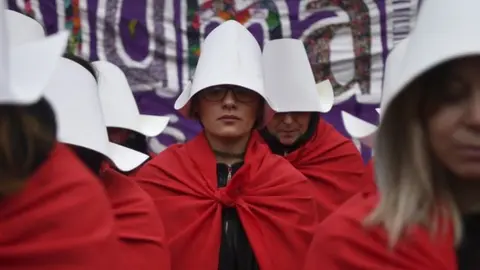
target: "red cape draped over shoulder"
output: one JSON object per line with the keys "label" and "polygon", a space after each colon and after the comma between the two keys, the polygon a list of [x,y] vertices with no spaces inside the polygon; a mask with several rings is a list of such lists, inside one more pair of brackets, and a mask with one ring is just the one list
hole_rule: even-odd
{"label": "red cape draped over shoulder", "polygon": [[412,227],[393,249],[388,247],[387,232],[380,226],[367,227],[362,223],[378,202],[378,196],[371,192],[363,192],[354,196],[320,224],[316,231],[315,237],[308,253],[304,270],[317,270],[321,269],[330,270],[440,270],[457,270],[453,236],[452,231],[439,230],[439,232],[434,234],[419,226]]}
{"label": "red cape draped over shoulder", "polygon": [[134,180],[112,169],[102,172],[101,177],[103,181],[114,211],[120,244],[121,254],[117,259],[121,264],[123,269],[148,270],[170,270],[170,255],[167,246],[163,224],[152,200],[146,192],[142,190]]}
{"label": "red cape draped over shoulder", "polygon": [[110,205],[100,181],[88,171],[66,146],[58,144],[48,158],[27,182],[23,190],[12,196],[0,200],[0,269],[23,270],[95,270],[118,269],[115,264],[117,243],[114,231],[114,220]]}
{"label": "red cape draped over shoulder", "polygon": [[286,158],[290,163],[313,183],[314,187],[313,191],[319,213],[318,217],[320,221],[325,218],[347,200],[373,182],[373,179],[364,178],[365,165],[359,152],[351,140],[344,137],[332,126],[324,120],[320,119],[314,136],[305,144],[298,149],[286,155]]}
{"label": "red cape draped over shoulder", "polygon": [[235,207],[238,213],[261,270],[289,270],[301,268],[307,250],[312,238],[313,228],[317,221],[315,213],[315,206],[307,179],[283,159],[270,153],[269,149],[259,141],[259,134],[253,133],[248,145],[245,158],[245,164],[233,176],[226,188],[217,188],[216,160],[203,133],[184,145],[174,145],[169,147],[140,169],[137,175],[139,183],[152,197],[163,219],[172,255],[172,270],[189,270],[193,269],[218,270],[221,231],[222,207]]}
{"label": "red cape draped over shoulder", "polygon": [[370,159],[368,163],[366,164],[364,176],[363,177],[365,182],[369,183],[365,189],[363,190],[366,191],[376,191],[377,187],[376,186],[375,178],[374,163],[374,158]]}

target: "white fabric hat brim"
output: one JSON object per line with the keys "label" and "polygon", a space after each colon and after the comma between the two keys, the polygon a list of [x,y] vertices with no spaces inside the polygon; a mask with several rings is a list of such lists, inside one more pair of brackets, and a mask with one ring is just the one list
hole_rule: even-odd
{"label": "white fabric hat brim", "polygon": [[174,104],[174,108],[180,112],[184,117],[189,118],[190,118],[190,107],[191,91],[191,87],[192,85],[190,79],[185,85],[184,89],[181,93],[176,100]]}
{"label": "white fabric hat brim", "polygon": [[107,152],[103,154],[109,158],[115,165],[119,170],[126,172],[130,171],[136,168],[147,160],[149,156],[140,152],[131,149],[111,142],[109,142],[107,146]]}
{"label": "white fabric hat brim", "polygon": [[153,137],[157,136],[163,132],[167,126],[169,122],[170,118],[168,117],[152,115],[138,115],[134,125],[126,125],[128,124],[121,125],[121,124],[109,126],[110,127],[120,128],[134,131],[144,135],[148,137]]}
{"label": "white fabric hat brim", "polygon": [[[398,79],[389,91],[383,93],[381,107],[384,112],[387,111],[391,103],[399,94],[407,89],[409,85],[427,72],[438,66],[453,60],[473,56],[480,56],[480,33],[477,28],[480,23],[480,16],[478,16],[478,10],[480,10],[480,1],[476,0],[464,0],[460,5],[457,1],[445,0],[430,0],[422,3],[413,31],[411,32],[400,61],[398,63],[401,67],[398,73]],[[398,52],[397,48],[393,49]]]}
{"label": "white fabric hat brim", "polygon": [[321,101],[319,112],[324,113],[325,113],[329,112],[332,108],[334,104],[334,90],[332,85],[330,81],[327,79],[316,84],[317,91],[320,97],[320,101]]}
{"label": "white fabric hat brim", "polygon": [[20,104],[18,105],[35,103],[41,98],[50,79],[53,75],[60,59],[66,48],[69,35],[68,31],[64,31],[59,33],[37,41],[20,45],[12,49],[10,56],[9,71],[10,89],[6,95],[5,92],[0,94],[0,102],[5,103]]}
{"label": "white fabric hat brim", "polygon": [[349,135],[353,138],[357,139],[361,142],[369,147],[372,147],[374,142],[377,129],[377,126],[374,125],[352,115],[342,110],[341,114],[345,129]]}

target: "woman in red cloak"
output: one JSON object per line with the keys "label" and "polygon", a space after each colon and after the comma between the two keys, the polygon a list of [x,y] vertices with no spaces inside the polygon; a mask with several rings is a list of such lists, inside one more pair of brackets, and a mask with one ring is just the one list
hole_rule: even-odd
{"label": "woman in red cloak", "polygon": [[103,119],[103,112],[98,97],[98,91],[95,71],[89,62],[72,55],[66,55],[60,60],[61,67],[47,89],[46,96],[51,102],[58,114],[58,121],[61,128],[59,134],[59,140],[69,146],[88,169],[101,180],[111,204],[115,218],[118,252],[116,260],[118,264],[115,269],[128,269],[143,270],[170,269],[170,257],[164,236],[163,224],[150,197],[131,179],[113,169],[100,170],[102,163],[108,159],[122,171],[130,171],[144,162],[149,156],[108,141],[107,129]]}
{"label": "woman in red cloak", "polygon": [[463,270],[480,269],[480,235],[478,231],[480,227],[480,150],[480,44],[479,15],[480,1],[466,0],[460,4],[446,0],[427,0],[422,3],[415,27],[408,39],[399,43],[388,58],[397,58],[397,77],[388,87],[384,85],[381,107],[381,123],[376,133],[375,148],[375,172],[378,191],[367,191],[350,200],[320,225],[306,260],[305,270],[328,269],[389,269],[416,270],[420,269],[451,270]]}
{"label": "woman in red cloak", "polygon": [[[120,68],[112,63],[105,61],[95,61],[92,64],[98,74],[98,90],[105,122],[108,129],[109,140],[115,143],[145,154],[150,155],[146,162],[154,156],[154,153],[150,153],[148,149],[147,137],[154,137],[159,135],[167,126],[170,117],[144,114],[140,114],[138,107],[126,76]],[[108,168],[116,169],[116,166],[110,162],[104,162],[103,167]],[[124,174],[134,175],[140,166],[136,170],[127,172],[117,171]]]}
{"label": "woman in red cloak", "polygon": [[9,26],[24,30],[22,23],[12,23],[10,16],[18,16],[5,10],[1,0],[0,27],[1,54],[0,63],[0,173],[2,177],[0,183],[0,269],[22,270],[83,269],[99,270],[114,269],[114,259],[116,255],[116,241],[114,237],[114,223],[109,203],[97,178],[88,172],[69,149],[56,141],[57,127],[55,113],[47,99],[43,98],[43,92],[49,80],[54,73],[67,43],[68,33],[61,33],[45,39],[18,45],[14,41],[23,39],[25,33],[17,31],[9,31],[6,36],[5,15]]}
{"label": "woman in red cloak", "polygon": [[314,76],[303,43],[299,40],[285,38],[270,41],[265,46],[263,53],[263,60],[266,92],[270,100],[275,104],[277,112],[273,118],[261,132],[262,137],[273,153],[284,157],[298,170],[309,179],[314,188],[312,190],[317,206],[319,222],[337,209],[340,205],[367,186],[374,182],[371,178],[364,181],[364,165],[361,155],[352,141],[344,137],[331,125],[321,118],[320,113],[326,113],[331,109],[333,102],[333,88],[328,80],[316,85]]}
{"label": "woman in red cloak", "polygon": [[203,132],[187,143],[169,147],[140,169],[137,175],[139,183],[152,196],[163,219],[172,255],[172,270],[200,269],[205,270],[248,270],[252,269],[273,270],[300,269],[311,238],[312,227],[317,223],[314,204],[306,178],[282,158],[271,154],[268,148],[262,144],[258,135],[253,129],[263,124],[263,119],[269,117],[264,112],[264,102],[261,51],[257,41],[247,29],[235,21],[227,21],[216,28],[208,35],[204,42],[192,85],[183,91],[175,105],[184,115],[198,119],[204,127]]}

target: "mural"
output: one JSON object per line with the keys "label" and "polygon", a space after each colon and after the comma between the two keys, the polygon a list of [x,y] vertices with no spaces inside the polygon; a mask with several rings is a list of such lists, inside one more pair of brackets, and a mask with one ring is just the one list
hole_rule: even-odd
{"label": "mural", "polygon": [[[344,133],[339,110],[345,110],[375,124],[378,116],[375,109],[380,100],[384,61],[390,49],[410,32],[419,4],[418,0],[186,0],[137,0],[133,1],[117,0],[8,0],[10,9],[25,13],[42,23],[49,34],[68,28],[72,33],[68,49],[91,60],[104,59],[117,64],[126,73],[142,112],[161,115],[170,115],[173,119],[164,134],[149,141],[153,150],[160,151],[171,143],[182,142],[194,136],[200,129],[197,123],[182,118],[173,108],[173,103],[193,73],[200,51],[200,44],[207,34],[223,21],[233,19],[242,23],[253,33],[261,45],[267,40],[285,37],[299,38],[304,42],[317,80],[330,79],[335,89],[335,108],[323,117]],[[368,149],[361,149],[366,158],[370,154]]]}

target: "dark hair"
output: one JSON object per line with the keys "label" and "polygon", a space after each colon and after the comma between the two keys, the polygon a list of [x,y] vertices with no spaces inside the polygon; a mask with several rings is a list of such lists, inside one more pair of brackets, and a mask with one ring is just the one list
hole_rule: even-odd
{"label": "dark hair", "polygon": [[75,62],[83,67],[90,72],[97,82],[98,77],[95,69],[89,61],[83,58],[70,53],[66,53],[62,56],[65,58]]}
{"label": "dark hair", "polygon": [[0,192],[4,195],[8,193],[8,182],[25,180],[40,167],[52,150],[56,142],[56,137],[57,129],[54,111],[48,102],[43,98],[34,104],[22,106],[16,105],[0,105],[0,174],[3,178],[0,181]]}
{"label": "dark hair", "polygon": [[122,143],[120,144],[123,146],[145,154],[149,155],[148,147],[147,136],[132,130],[128,130],[121,128],[115,128],[109,127],[106,129],[110,132],[109,133],[114,131],[117,130],[124,130],[128,131],[128,136],[126,140]]}
{"label": "dark hair", "polygon": [[[79,146],[75,145],[69,145],[71,149],[75,152],[76,156],[83,162],[85,166],[89,168],[93,173],[97,175],[100,173],[101,165],[105,159],[104,155],[96,151]],[[62,56],[84,67],[87,70],[93,75],[96,81],[97,79],[97,74],[94,68],[90,62],[80,57],[70,53],[67,53]]]}

